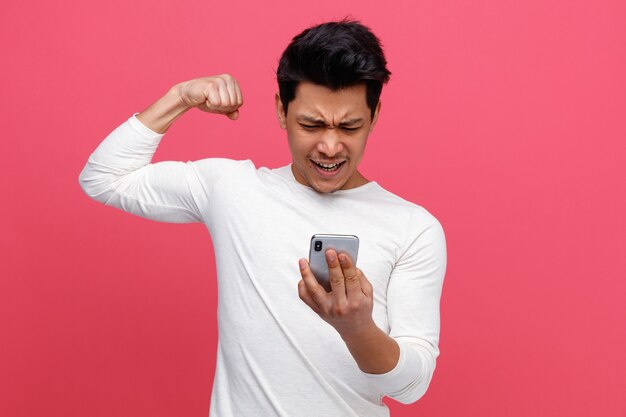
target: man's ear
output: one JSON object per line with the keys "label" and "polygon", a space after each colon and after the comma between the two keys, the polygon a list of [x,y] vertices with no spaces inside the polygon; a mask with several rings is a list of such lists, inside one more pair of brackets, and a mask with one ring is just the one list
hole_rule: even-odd
{"label": "man's ear", "polygon": [[284,109],[279,93],[276,93],[275,98],[275,102],[277,115],[280,127],[283,129],[286,129],[286,115]]}
{"label": "man's ear", "polygon": [[381,100],[379,100],[376,107],[372,120],[369,131],[371,132],[377,122],[379,114],[381,107]]}

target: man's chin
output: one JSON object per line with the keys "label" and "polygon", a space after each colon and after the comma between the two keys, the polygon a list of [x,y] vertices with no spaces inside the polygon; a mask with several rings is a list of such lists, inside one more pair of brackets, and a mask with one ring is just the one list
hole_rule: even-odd
{"label": "man's chin", "polygon": [[323,193],[332,193],[339,190],[343,187],[344,183],[338,183],[334,182],[332,183],[328,183],[310,182],[309,184],[312,188],[318,192]]}

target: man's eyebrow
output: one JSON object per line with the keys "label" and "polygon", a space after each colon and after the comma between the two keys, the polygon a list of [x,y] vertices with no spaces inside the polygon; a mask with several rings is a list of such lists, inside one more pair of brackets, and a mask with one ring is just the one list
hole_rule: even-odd
{"label": "man's eyebrow", "polygon": [[[297,117],[298,121],[303,121],[315,124],[325,125],[326,124],[325,120],[318,118],[310,116],[304,115]],[[346,126],[355,124],[360,122],[364,119],[363,118],[357,117],[358,118],[353,118],[344,120],[339,123],[338,126]]]}
{"label": "man's eyebrow", "polygon": [[310,116],[302,115],[297,117],[298,121],[305,121],[310,123],[319,124],[325,124],[325,121],[322,119],[317,118]]}
{"label": "man's eyebrow", "polygon": [[353,118],[351,119],[347,119],[340,122],[339,125],[340,126],[352,125],[360,122],[364,119],[362,118]]}

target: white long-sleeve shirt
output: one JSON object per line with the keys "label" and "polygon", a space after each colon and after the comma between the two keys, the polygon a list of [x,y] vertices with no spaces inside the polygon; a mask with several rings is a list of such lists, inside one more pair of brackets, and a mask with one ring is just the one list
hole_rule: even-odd
{"label": "white long-sleeve shirt", "polygon": [[[389,416],[388,409],[381,400],[385,395],[404,403],[414,402],[424,394],[431,380],[439,352],[439,305],[446,264],[445,238],[440,223],[422,207],[406,201],[371,182],[356,188],[323,194],[297,182],[289,165],[278,169],[256,168],[252,162],[213,158],[190,162],[162,162],[151,164],[151,160],[163,135],[155,133],[133,116],[109,135],[91,155],[79,178],[83,190],[97,201],[149,219],[167,222],[203,222],[210,232],[215,250],[218,285],[218,352],[210,413],[211,417],[270,416],[300,417],[337,416]],[[360,241],[358,265],[374,288],[373,319],[378,326],[397,341],[400,347],[400,360],[393,370],[381,375],[366,374],[360,370],[337,332],[298,298],[297,284],[300,279],[297,260],[308,255],[310,237],[318,232],[357,235]]]}

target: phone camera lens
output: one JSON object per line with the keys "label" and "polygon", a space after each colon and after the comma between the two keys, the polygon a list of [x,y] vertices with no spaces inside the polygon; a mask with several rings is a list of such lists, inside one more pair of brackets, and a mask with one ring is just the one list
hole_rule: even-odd
{"label": "phone camera lens", "polygon": [[315,251],[321,251],[322,247],[322,241],[315,241],[314,246]]}

